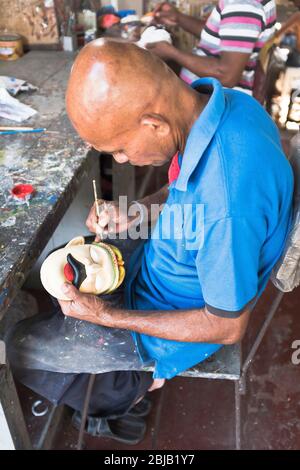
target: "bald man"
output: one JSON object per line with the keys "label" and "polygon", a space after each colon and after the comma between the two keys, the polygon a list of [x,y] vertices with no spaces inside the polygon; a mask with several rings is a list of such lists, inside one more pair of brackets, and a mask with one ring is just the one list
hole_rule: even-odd
{"label": "bald man", "polygon": [[[60,308],[45,319],[36,318],[20,323],[11,334],[9,345],[10,360],[22,381],[32,388],[58,402],[67,403],[79,411],[86,387],[86,373],[98,373],[92,400],[93,409],[89,410],[88,431],[100,436],[108,436],[129,443],[137,442],[144,432],[141,416],[147,413],[145,401],[133,406],[157,380],[169,379],[209,357],[224,345],[236,343],[243,337],[253,307],[266,285],[273,266],[281,255],[290,225],[293,182],[291,169],[282,151],[278,131],[270,118],[255,100],[241,92],[222,88],[217,79],[198,79],[191,87],[182,81],[155,55],[134,45],[102,40],[96,40],[85,47],[78,56],[72,68],[66,96],[67,111],[73,125],[83,139],[101,152],[110,153],[118,163],[159,166],[170,161],[169,184],[157,193],[138,202],[145,217],[152,204],[166,202],[150,238],[139,243],[134,253],[125,249],[134,241],[124,241],[124,253],[128,260],[124,302],[111,303],[105,298],[80,293],[74,286],[67,284],[63,287],[70,301],[60,301]],[[90,231],[96,234],[109,232],[112,226],[117,231],[129,230],[136,219],[122,212],[117,201],[102,206],[99,219],[93,206],[86,222]],[[153,378],[145,372],[150,363],[154,368]]]}

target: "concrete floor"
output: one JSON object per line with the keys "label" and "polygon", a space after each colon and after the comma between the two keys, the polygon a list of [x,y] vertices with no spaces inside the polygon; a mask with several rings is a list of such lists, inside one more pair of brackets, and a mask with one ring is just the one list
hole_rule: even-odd
{"label": "concrete floor", "polygon": [[[300,449],[300,365],[293,365],[291,361],[293,350],[291,346],[294,340],[300,339],[300,311],[299,304],[300,288],[290,294],[286,294],[250,368],[247,383],[247,393],[242,399],[242,449]],[[144,440],[138,446],[126,446],[111,440],[85,436],[85,449],[122,450],[138,449],[153,450],[167,449],[171,450],[234,449],[234,387],[233,382],[192,378],[176,378],[167,382],[163,389],[154,392],[150,395],[153,400],[153,408],[147,419],[148,430]],[[243,342],[245,350],[250,344],[257,327],[264,317],[264,313],[275,292],[273,287],[269,286],[253,312],[247,336]],[[77,431],[72,427],[69,413],[55,437],[52,449],[74,449],[77,439]],[[36,435],[40,427],[38,421],[43,418],[32,418],[30,405],[36,397],[32,392],[21,387],[21,397],[32,435]]]}

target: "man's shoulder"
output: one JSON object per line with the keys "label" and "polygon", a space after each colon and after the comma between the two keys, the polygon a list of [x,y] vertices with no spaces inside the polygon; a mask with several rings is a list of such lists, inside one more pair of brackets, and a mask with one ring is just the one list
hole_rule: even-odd
{"label": "man's shoulder", "polygon": [[229,128],[237,129],[238,133],[243,130],[247,131],[247,135],[242,136],[247,139],[245,140],[252,139],[255,135],[257,139],[262,138],[264,142],[266,135],[275,140],[276,144],[279,144],[279,131],[270,116],[257,100],[251,96],[241,91],[230,89],[224,89],[226,104],[226,113],[225,113],[219,129],[221,133],[228,132]]}
{"label": "man's shoulder", "polygon": [[291,178],[290,166],[282,148],[278,129],[270,117],[259,103],[252,98],[240,92],[230,91],[227,96],[231,98],[227,110],[215,136],[216,146],[218,151],[219,167],[223,176],[226,198],[235,205],[239,205],[241,200],[248,201],[253,198],[253,206],[255,206],[255,198],[267,199],[266,192],[278,191],[278,198],[285,190],[286,186],[290,184]]}
{"label": "man's shoulder", "polygon": [[216,134],[216,141],[218,142],[219,152],[225,156],[228,164],[233,163],[232,156],[241,159],[242,157],[248,168],[254,166],[258,163],[260,168],[269,161],[270,154],[276,154],[285,158],[282,148],[278,129],[268,114],[260,104],[253,98],[241,92],[233,92],[228,95],[228,104],[227,111],[224,115]]}

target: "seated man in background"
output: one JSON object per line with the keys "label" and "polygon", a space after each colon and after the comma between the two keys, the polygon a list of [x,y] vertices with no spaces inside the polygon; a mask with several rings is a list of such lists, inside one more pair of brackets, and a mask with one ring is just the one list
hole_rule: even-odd
{"label": "seated man in background", "polygon": [[[267,113],[253,98],[234,90],[224,89],[215,78],[198,79],[191,87],[178,77],[155,55],[134,45],[99,39],[88,44],[79,54],[72,68],[67,91],[67,111],[73,125],[82,138],[99,151],[110,153],[118,163],[158,167],[172,160],[169,173],[169,183],[158,192],[139,201],[147,212],[155,204],[165,203],[150,238],[140,244],[126,265],[127,271],[125,295],[122,304],[113,305],[105,298],[80,292],[71,283],[63,286],[69,301],[60,301],[60,307],[45,317],[38,315],[19,323],[11,333],[7,343],[10,362],[18,378],[28,386],[56,403],[66,403],[81,412],[89,373],[97,374],[89,409],[88,430],[99,436],[109,436],[132,444],[141,439],[145,430],[141,417],[147,410],[136,409],[136,403],[148,389],[152,389],[209,357],[224,345],[234,344],[243,338],[253,306],[265,288],[274,265],[281,255],[290,226],[293,185],[292,170],[282,151],[278,130]],[[99,217],[93,205],[87,223],[91,232],[98,233],[114,227],[116,232],[130,228],[131,217],[122,213],[117,201],[101,206]],[[150,363],[154,368],[153,378],[146,370]]]}
{"label": "seated man in background", "polygon": [[182,13],[170,4],[164,2],[158,5],[155,10],[155,19],[158,24],[177,26],[201,39],[191,53],[182,51],[165,42],[154,43],[148,46],[152,51],[165,60],[173,60],[183,67],[179,76],[189,84],[200,77],[215,77],[226,87],[235,88],[252,95],[255,72],[259,53],[264,44],[268,41],[275,31],[276,13],[276,7],[275,0],[219,0],[206,22]]}

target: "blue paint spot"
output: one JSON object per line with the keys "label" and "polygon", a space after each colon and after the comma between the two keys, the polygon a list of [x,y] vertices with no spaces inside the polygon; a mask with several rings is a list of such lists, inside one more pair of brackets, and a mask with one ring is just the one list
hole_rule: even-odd
{"label": "blue paint spot", "polygon": [[8,294],[8,290],[6,287],[0,294],[0,304],[1,306],[4,302]]}
{"label": "blue paint spot", "polygon": [[50,204],[55,204],[58,198],[56,195],[51,195],[53,196],[48,197],[48,200]]}

